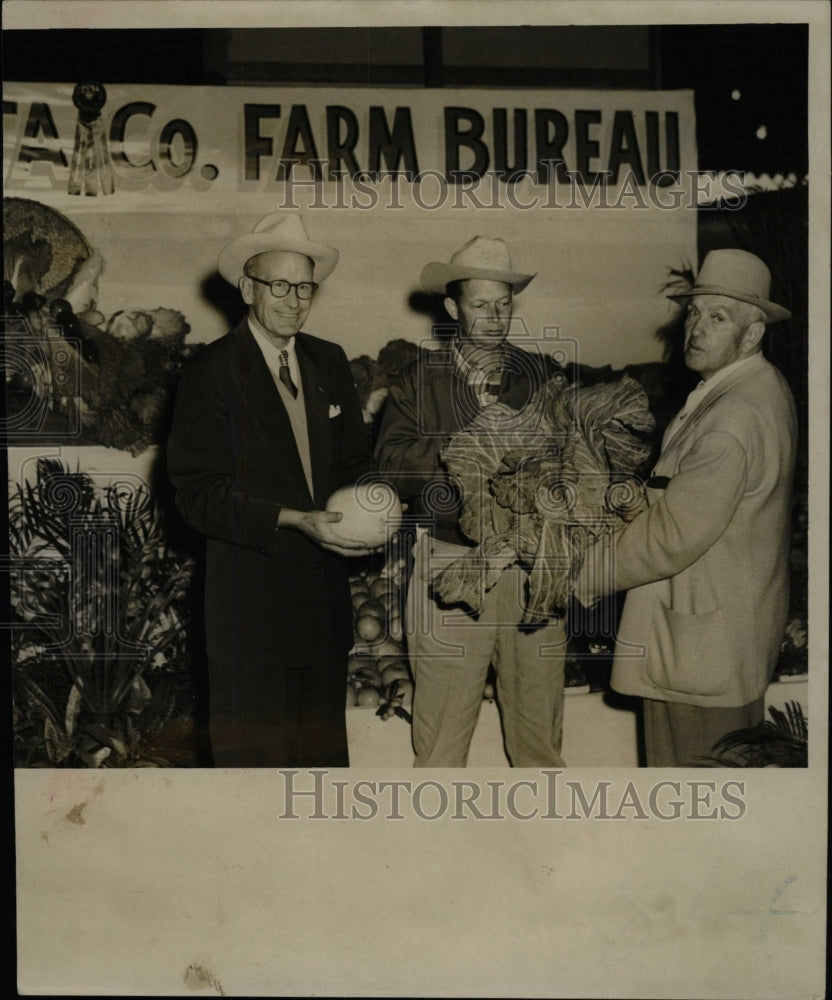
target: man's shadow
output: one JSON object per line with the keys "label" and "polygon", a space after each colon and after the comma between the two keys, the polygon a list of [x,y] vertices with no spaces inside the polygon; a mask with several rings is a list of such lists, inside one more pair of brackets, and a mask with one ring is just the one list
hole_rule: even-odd
{"label": "man's shadow", "polygon": [[[185,612],[189,623],[187,630],[187,646],[190,665],[190,679],[193,691],[194,733],[190,749],[196,766],[208,767],[213,765],[208,736],[208,690],[205,645],[204,593],[205,539],[186,524],[175,505],[175,492],[167,472],[167,441],[171,429],[179,379],[172,384],[160,421],[156,455],[149,471],[149,485],[163,521],[167,543],[180,557],[194,559],[195,570],[187,592]],[[202,281],[200,287],[203,299],[222,316],[227,329],[233,329],[244,317],[244,306],[235,289],[218,274],[212,273]],[[194,347],[200,344],[199,330],[192,330],[191,343]]]}
{"label": "man's shadow", "polygon": [[216,272],[212,272],[204,278],[200,285],[200,289],[203,299],[220,314],[226,325],[227,330],[234,329],[242,320],[245,314],[245,307],[236,288],[229,283]]}
{"label": "man's shadow", "polygon": [[444,343],[450,341],[457,326],[444,308],[443,299],[441,295],[426,292],[420,289],[416,289],[409,294],[407,301],[408,306],[415,314],[424,317],[426,328],[430,330],[432,338],[436,341]]}

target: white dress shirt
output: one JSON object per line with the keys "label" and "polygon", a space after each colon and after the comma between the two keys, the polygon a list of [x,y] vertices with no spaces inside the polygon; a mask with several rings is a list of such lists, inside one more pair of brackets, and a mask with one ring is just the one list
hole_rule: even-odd
{"label": "white dress shirt", "polygon": [[294,385],[300,387],[300,379],[299,368],[295,348],[295,336],[289,338],[285,348],[276,347],[253,317],[249,315],[248,320],[249,327],[264,356],[268,367],[275,378],[279,378],[280,362],[280,354],[283,350],[287,351],[289,371]]}

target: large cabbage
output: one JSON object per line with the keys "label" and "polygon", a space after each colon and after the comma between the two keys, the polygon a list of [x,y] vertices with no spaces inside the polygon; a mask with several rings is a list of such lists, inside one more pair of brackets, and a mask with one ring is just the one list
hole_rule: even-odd
{"label": "large cabbage", "polygon": [[630,377],[585,388],[568,385],[560,375],[541,388],[523,410],[517,412],[501,402],[486,406],[465,430],[455,435],[442,451],[442,459],[459,486],[464,501],[459,526],[477,545],[439,573],[434,581],[434,591],[445,604],[463,604],[478,614],[488,591],[506,568],[517,563],[529,571],[523,623],[536,626],[568,606],[573,582],[588,543],[634,517],[647,503],[636,473],[649,458],[655,425],[644,390]]}

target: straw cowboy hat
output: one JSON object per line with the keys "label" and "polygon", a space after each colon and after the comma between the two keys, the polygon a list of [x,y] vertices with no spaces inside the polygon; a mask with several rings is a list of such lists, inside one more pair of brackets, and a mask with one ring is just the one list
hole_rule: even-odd
{"label": "straw cowboy hat", "polygon": [[477,278],[502,282],[510,285],[515,293],[522,291],[535,275],[514,273],[508,248],[505,242],[499,239],[494,240],[476,235],[452,255],[449,263],[433,262],[426,265],[421,274],[421,284],[425,291],[444,294],[448,284],[455,281]]}
{"label": "straw cowboy hat", "polygon": [[253,232],[235,239],[222,250],[218,259],[219,274],[233,285],[237,284],[249,259],[259,254],[272,251],[283,251],[301,254],[311,259],[314,265],[313,278],[319,284],[335,269],[339,256],[338,250],[310,241],[301,217],[292,213],[272,213],[260,220],[255,226]]}
{"label": "straw cowboy hat", "polygon": [[694,284],[690,291],[668,295],[671,300],[682,301],[696,295],[721,295],[758,306],[764,312],[766,324],[791,318],[790,311],[768,300],[771,282],[771,274],[764,262],[754,254],[738,249],[712,250],[706,255]]}

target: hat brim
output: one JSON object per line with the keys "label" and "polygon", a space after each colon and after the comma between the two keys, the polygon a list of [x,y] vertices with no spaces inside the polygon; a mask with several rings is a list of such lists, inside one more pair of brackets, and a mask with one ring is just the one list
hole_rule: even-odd
{"label": "hat brim", "polygon": [[339,252],[333,248],[312,242],[286,239],[282,240],[273,233],[264,232],[247,234],[235,240],[223,249],[218,258],[218,271],[227,281],[236,286],[243,275],[245,265],[249,259],[262,253],[277,251],[296,253],[309,257],[314,265],[313,278],[319,285],[334,270],[339,258]]}
{"label": "hat brim", "polygon": [[444,294],[447,285],[455,281],[474,279],[492,280],[510,285],[515,293],[522,291],[536,275],[524,274],[470,267],[458,266],[441,262],[431,262],[425,266],[421,274],[421,284],[424,290],[433,293]]}
{"label": "hat brim", "polygon": [[667,296],[670,300],[681,302],[698,295],[718,295],[749,303],[758,307],[763,311],[766,324],[791,319],[791,312],[778,304],[730,289],[719,286],[707,285],[696,286],[686,292],[672,294]]}

